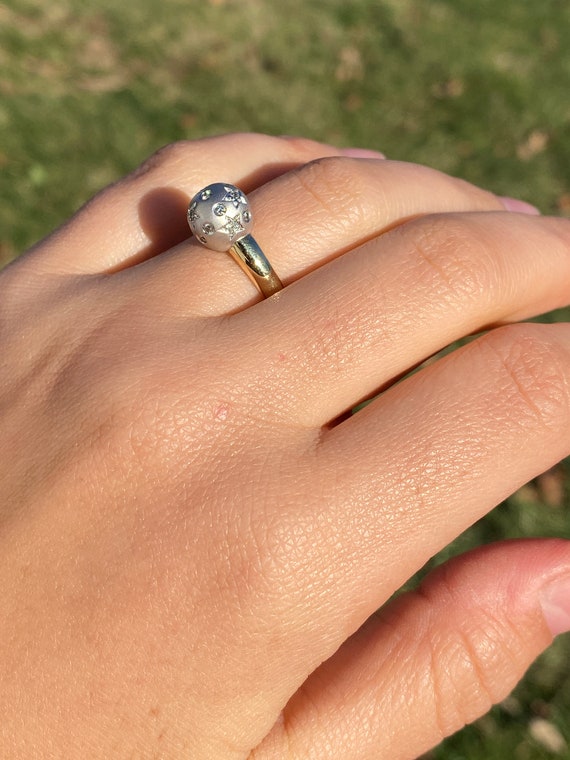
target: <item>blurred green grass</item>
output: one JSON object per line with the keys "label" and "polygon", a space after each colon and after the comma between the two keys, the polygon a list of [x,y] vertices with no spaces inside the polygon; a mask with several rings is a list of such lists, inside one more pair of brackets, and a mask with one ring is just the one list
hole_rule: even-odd
{"label": "blurred green grass", "polygon": [[[394,158],[425,163],[466,178],[502,194],[525,198],[547,213],[570,214],[570,56],[570,3],[566,0],[502,0],[292,0],[284,4],[265,0],[144,0],[122,5],[113,0],[13,0],[0,4],[0,261],[7,261],[54,228],[100,188],[129,171],[159,146],[177,139],[236,130],[305,135],[340,145],[376,148]],[[561,639],[533,668],[510,701],[446,742],[429,757],[452,760],[552,758],[554,753],[530,735],[532,720],[538,717],[555,724],[570,745],[570,646]],[[570,467],[565,463],[527,486],[471,529],[431,564],[480,542],[526,535],[559,535],[570,538]],[[568,319],[569,311],[563,310],[544,319]],[[568,748],[555,756],[570,758]]]}

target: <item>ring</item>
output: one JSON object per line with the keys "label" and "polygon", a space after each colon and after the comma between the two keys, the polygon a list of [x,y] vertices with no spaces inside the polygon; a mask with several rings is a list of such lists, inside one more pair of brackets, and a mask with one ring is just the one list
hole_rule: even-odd
{"label": "ring", "polygon": [[228,252],[258,287],[263,296],[267,298],[283,288],[282,283],[258,244],[249,232],[253,223],[253,217],[247,197],[239,188],[227,183],[214,183],[200,190],[190,201],[187,214],[188,224],[199,242],[209,249],[222,252]]}

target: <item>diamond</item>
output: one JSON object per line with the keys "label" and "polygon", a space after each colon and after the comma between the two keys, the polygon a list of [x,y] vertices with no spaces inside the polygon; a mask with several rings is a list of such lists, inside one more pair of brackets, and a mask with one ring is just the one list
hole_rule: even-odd
{"label": "diamond", "polygon": [[212,189],[208,188],[201,192],[200,198],[204,201],[209,199],[212,193]]}
{"label": "diamond", "polygon": [[234,217],[228,217],[227,222],[223,227],[231,239],[237,235],[237,234],[245,229],[241,221],[238,216]]}
{"label": "diamond", "polygon": [[247,201],[245,197],[241,191],[237,188],[230,186],[229,187],[224,185],[224,189],[226,192],[226,194],[222,200],[233,204],[236,209],[241,204],[247,205]]}
{"label": "diamond", "polygon": [[222,203],[216,203],[213,207],[213,212],[215,215],[220,217],[225,215],[227,211],[227,207]]}
{"label": "diamond", "polygon": [[188,211],[188,218],[189,222],[194,222],[198,220],[199,219],[199,215],[197,211],[197,202],[193,202]]}
{"label": "diamond", "polygon": [[207,222],[202,226],[202,230],[204,234],[208,235],[212,235],[215,233],[215,229],[213,225],[211,223]]}

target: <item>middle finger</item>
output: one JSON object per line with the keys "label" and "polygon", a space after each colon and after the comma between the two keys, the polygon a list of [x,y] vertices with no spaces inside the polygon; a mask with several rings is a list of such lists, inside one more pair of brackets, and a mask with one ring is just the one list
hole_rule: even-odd
{"label": "middle finger", "polygon": [[264,359],[264,373],[274,385],[288,387],[287,401],[279,413],[303,426],[322,427],[435,353],[461,337],[497,324],[518,321],[563,306],[570,301],[570,225],[567,220],[495,212],[491,213],[445,214],[425,216],[400,226],[336,260],[286,289],[277,300],[270,299],[231,318],[232,325]]}

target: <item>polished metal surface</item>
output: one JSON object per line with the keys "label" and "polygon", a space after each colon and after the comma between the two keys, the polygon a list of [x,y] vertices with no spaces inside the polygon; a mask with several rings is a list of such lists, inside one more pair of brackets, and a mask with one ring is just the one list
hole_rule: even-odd
{"label": "polished metal surface", "polygon": [[282,288],[282,283],[258,244],[249,233],[253,224],[253,215],[247,198],[240,189],[228,183],[214,183],[200,190],[191,200],[187,213],[188,223],[194,235],[207,248],[220,252],[228,252],[253,281],[264,296],[268,297]]}

